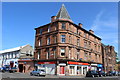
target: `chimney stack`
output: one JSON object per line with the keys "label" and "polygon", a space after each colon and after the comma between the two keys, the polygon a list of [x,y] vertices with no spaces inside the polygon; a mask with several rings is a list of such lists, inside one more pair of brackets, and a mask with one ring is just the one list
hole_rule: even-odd
{"label": "chimney stack", "polygon": [[56,20],[56,16],[52,16],[51,18],[51,22],[54,22]]}
{"label": "chimney stack", "polygon": [[94,34],[94,31],[93,30],[89,30],[90,33]]}
{"label": "chimney stack", "polygon": [[77,25],[80,27],[82,27],[82,24],[80,23]]}

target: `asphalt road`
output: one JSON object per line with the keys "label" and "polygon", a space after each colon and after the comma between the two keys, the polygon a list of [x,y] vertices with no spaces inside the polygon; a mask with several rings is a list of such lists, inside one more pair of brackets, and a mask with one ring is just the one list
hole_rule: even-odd
{"label": "asphalt road", "polygon": [[10,73],[4,72],[6,73],[0,73],[2,76],[2,80],[120,80],[120,76],[118,77],[119,76],[114,76],[102,77],[88,78],[90,77],[85,78],[84,76],[53,76],[47,75],[46,77],[40,76],[41,77],[37,76],[30,76],[29,74],[21,73]]}

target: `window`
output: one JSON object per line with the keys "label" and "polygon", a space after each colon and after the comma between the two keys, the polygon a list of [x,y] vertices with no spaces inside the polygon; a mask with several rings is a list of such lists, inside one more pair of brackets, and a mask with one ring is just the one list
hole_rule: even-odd
{"label": "window", "polygon": [[77,46],[80,46],[80,39],[77,39]]}
{"label": "window", "polygon": [[65,41],[65,35],[61,35],[61,43],[65,43],[66,39]]}
{"label": "window", "polygon": [[67,57],[71,58],[71,49],[69,47],[69,56]]}
{"label": "window", "polygon": [[94,45],[95,49],[94,50],[98,49],[97,48],[97,45],[96,44]]}
{"label": "window", "polygon": [[50,45],[50,37],[48,37],[47,40],[47,45]]}
{"label": "window", "polygon": [[61,49],[60,52],[61,52],[61,56],[65,56],[65,49]]}
{"label": "window", "polygon": [[91,47],[91,42],[89,42],[89,45],[88,43],[89,46],[89,50]]}
{"label": "window", "polygon": [[54,43],[57,43],[57,36],[54,36]]}
{"label": "window", "polygon": [[76,33],[79,34],[78,29],[77,27]]}
{"label": "window", "polygon": [[91,59],[91,53],[89,53],[89,59]]}
{"label": "window", "polygon": [[54,46],[53,50],[54,60],[56,57],[56,48]]}
{"label": "window", "polygon": [[62,29],[65,30],[66,28],[65,23],[62,23]]}
{"label": "window", "polygon": [[87,48],[87,43],[88,42],[84,41],[84,48]]}
{"label": "window", "polygon": [[71,45],[72,41],[70,40],[72,40],[70,35],[69,37],[69,42]]}
{"label": "window", "polygon": [[48,47],[47,52],[47,56],[46,56],[48,60],[50,57],[50,51]]}
{"label": "window", "polygon": [[40,36],[42,33],[42,29],[40,29]]}
{"label": "window", "polygon": [[96,42],[96,38],[94,38],[95,43]]}
{"label": "window", "polygon": [[90,36],[88,33],[88,38],[89,40]]}
{"label": "window", "polygon": [[39,50],[38,53],[38,59],[40,59],[41,50]]}
{"label": "window", "polygon": [[87,53],[85,51],[84,55],[84,59],[87,60]]}
{"label": "window", "polygon": [[39,40],[39,46],[43,45],[42,44],[42,40],[40,38]]}
{"label": "window", "polygon": [[48,32],[50,32],[50,24],[48,27]]}
{"label": "window", "polygon": [[80,56],[79,55],[79,50],[77,50],[77,58],[78,60]]}
{"label": "window", "polygon": [[86,37],[86,33],[84,33],[84,37]]}
{"label": "window", "polygon": [[100,53],[100,46],[98,44],[98,50]]}
{"label": "window", "polygon": [[97,62],[97,54],[95,54],[95,58]]}
{"label": "window", "polygon": [[69,31],[73,30],[71,29],[72,25],[70,23],[69,26]]}

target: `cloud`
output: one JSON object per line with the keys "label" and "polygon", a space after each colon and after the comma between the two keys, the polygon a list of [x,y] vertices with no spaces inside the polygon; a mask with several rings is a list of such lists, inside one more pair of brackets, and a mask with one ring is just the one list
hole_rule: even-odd
{"label": "cloud", "polygon": [[[110,13],[105,10],[102,10],[96,15],[95,20],[94,18],[92,25],[91,23],[91,28],[94,32],[95,31],[96,34],[100,36],[99,37],[103,40],[101,42],[105,44],[106,45],[111,45],[115,47],[115,51],[119,52],[120,52],[120,50],[118,51],[118,42],[120,45],[120,41],[118,39],[118,22],[117,15],[113,14],[112,12]],[[118,53],[118,56],[120,60],[120,53]]]}
{"label": "cloud", "polygon": [[100,20],[100,19],[102,16],[104,11],[103,10],[99,12],[96,16],[95,20],[93,21],[93,25],[92,23],[91,29],[95,31],[96,30],[99,28]]}
{"label": "cloud", "polygon": [[100,30],[104,28],[118,28],[118,22],[117,18],[113,15],[107,15],[110,13],[106,13],[105,10],[101,10],[96,16],[94,20],[93,19],[93,24],[91,25],[91,29],[95,31]]}

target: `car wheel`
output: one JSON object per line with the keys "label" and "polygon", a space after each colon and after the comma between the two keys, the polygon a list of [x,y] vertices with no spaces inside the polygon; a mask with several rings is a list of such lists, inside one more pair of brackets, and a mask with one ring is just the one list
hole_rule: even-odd
{"label": "car wheel", "polygon": [[37,75],[40,76],[39,72]]}
{"label": "car wheel", "polygon": [[92,75],[93,78],[96,76]]}
{"label": "car wheel", "polygon": [[97,75],[97,77],[100,77],[100,75]]}
{"label": "car wheel", "polygon": [[31,76],[34,76],[32,75],[34,74],[30,73]]}

